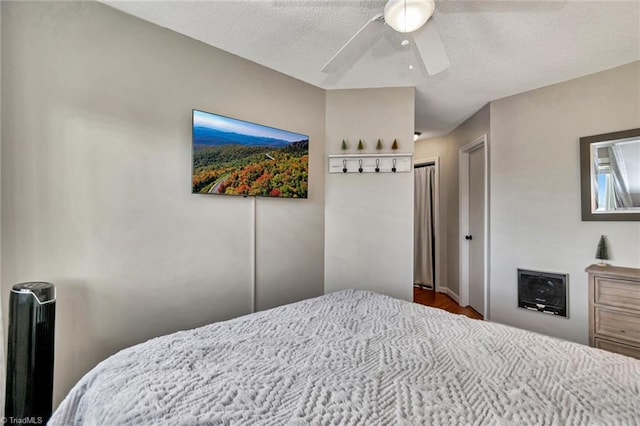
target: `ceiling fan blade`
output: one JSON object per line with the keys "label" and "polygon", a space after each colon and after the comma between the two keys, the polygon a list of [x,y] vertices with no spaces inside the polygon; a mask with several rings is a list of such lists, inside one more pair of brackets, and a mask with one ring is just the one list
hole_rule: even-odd
{"label": "ceiling fan blade", "polygon": [[556,0],[550,1],[528,0],[502,1],[452,0],[437,0],[437,9],[438,13],[474,13],[478,12],[495,13],[549,12],[565,8],[570,0]]}
{"label": "ceiling fan blade", "polygon": [[381,36],[384,25],[383,14],[378,14],[370,20],[342,47],[324,66],[321,71],[325,73],[333,73],[354,62],[368,50],[375,40]]}
{"label": "ceiling fan blade", "polygon": [[440,36],[431,18],[422,28],[413,33],[413,38],[419,54],[429,75],[434,75],[446,69],[450,66],[450,62]]}

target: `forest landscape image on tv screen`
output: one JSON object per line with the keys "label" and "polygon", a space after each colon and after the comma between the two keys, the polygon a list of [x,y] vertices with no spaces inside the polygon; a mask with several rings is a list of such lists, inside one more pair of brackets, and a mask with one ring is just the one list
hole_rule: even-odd
{"label": "forest landscape image on tv screen", "polygon": [[192,193],[295,198],[307,198],[308,186],[308,160],[309,136],[197,110],[193,110],[193,162]]}

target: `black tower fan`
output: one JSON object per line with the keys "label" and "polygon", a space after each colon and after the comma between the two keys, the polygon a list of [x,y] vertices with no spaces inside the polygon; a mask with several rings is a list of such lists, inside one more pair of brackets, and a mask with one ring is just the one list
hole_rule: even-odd
{"label": "black tower fan", "polygon": [[6,393],[5,406],[5,417],[15,419],[40,418],[45,424],[51,416],[52,408],[54,341],[55,309],[55,288],[53,284],[42,282],[31,282],[14,285],[10,295]]}

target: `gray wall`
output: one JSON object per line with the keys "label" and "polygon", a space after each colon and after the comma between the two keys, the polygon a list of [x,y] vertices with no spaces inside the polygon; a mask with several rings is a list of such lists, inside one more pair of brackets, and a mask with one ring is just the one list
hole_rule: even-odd
{"label": "gray wall", "polygon": [[[5,399],[5,363],[4,359],[5,357],[4,347],[5,343],[3,320],[3,293],[1,285],[0,287],[0,366],[0,377],[2,378],[0,388],[0,416],[3,416]],[[2,64],[2,24],[2,15],[3,7],[0,2],[0,100],[2,97],[2,80],[1,76]],[[1,175],[2,154],[1,144],[2,124],[1,101],[0,103],[0,222],[1,224],[2,211],[1,207],[2,203],[1,190]],[[2,275],[2,230],[0,225],[0,278]]]}
{"label": "gray wall", "polygon": [[259,309],[323,294],[325,142],[325,91],[94,2],[2,2],[2,77],[1,272],[2,294],[6,296],[14,283],[42,279],[57,284],[58,308],[55,389],[56,404],[85,372],[116,350],[152,337],[250,312],[252,199],[191,195],[191,108],[196,108],[310,135],[310,184],[308,200],[257,199],[257,304]]}
{"label": "gray wall", "polygon": [[[579,137],[640,127],[640,61],[631,64],[496,101],[491,103],[491,147],[490,151],[491,207],[491,270],[490,274],[491,316],[492,320],[583,343],[588,342],[587,307],[588,303],[586,267],[595,262],[595,252],[600,235],[606,235],[610,246],[611,263],[619,266],[640,267],[640,222],[581,222],[580,200]],[[569,273],[569,320],[517,309],[516,271],[518,267]]]}
{"label": "gray wall", "polygon": [[[349,174],[326,174],[325,229],[325,291],[329,292],[349,288],[365,289],[412,301],[413,292],[413,173]],[[355,153],[359,138],[365,142],[364,153],[375,153],[376,139],[381,138],[389,153],[393,140],[397,138],[399,145],[398,152],[413,153],[414,105],[414,88],[386,88],[380,89],[328,91],[326,97],[326,153],[331,154],[341,154],[341,141],[346,138],[351,148],[347,153]]]}
{"label": "gray wall", "polygon": [[[489,291],[491,320],[587,344],[587,276],[583,269],[593,262],[599,235],[606,234],[610,244],[611,264],[634,267],[640,266],[640,222],[581,222],[580,202],[579,137],[640,127],[640,61],[624,66],[492,102],[477,113],[447,136],[417,141],[415,151],[415,159],[439,156],[441,161],[440,182],[441,188],[440,233],[447,236],[442,244],[441,284],[458,294],[458,182],[457,149],[485,133],[489,135],[490,255]],[[517,308],[517,268],[569,273],[569,319],[546,316]]]}
{"label": "gray wall", "polygon": [[487,135],[489,145],[490,108],[487,104],[448,135],[442,137],[417,140],[415,146],[415,160],[435,157],[439,157],[440,163],[440,184],[439,225],[441,254],[438,266],[440,270],[440,281],[438,285],[445,288],[455,298],[459,298],[459,247],[460,239],[459,232],[458,149],[482,136]]}

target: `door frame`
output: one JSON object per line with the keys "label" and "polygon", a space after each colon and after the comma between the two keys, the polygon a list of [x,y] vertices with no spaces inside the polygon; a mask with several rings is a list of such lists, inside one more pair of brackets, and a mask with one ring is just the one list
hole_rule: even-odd
{"label": "door frame", "polygon": [[484,146],[484,234],[485,232],[483,261],[484,267],[484,273],[482,279],[484,291],[484,319],[489,320],[489,242],[490,238],[489,229],[489,147],[487,135],[485,134],[458,149],[459,187],[459,301],[459,305],[464,306],[469,306],[469,254],[468,245],[463,243],[463,236],[468,235],[469,229],[469,153]]}
{"label": "door frame", "polygon": [[[434,186],[434,195],[436,207],[434,217],[435,243],[435,258],[434,291],[439,292],[442,287],[440,278],[442,273],[440,265],[441,253],[440,216],[440,161],[439,157],[428,157],[414,160],[414,171],[416,166],[434,163],[435,168],[434,175],[435,179]],[[415,211],[415,197],[414,199],[414,213]],[[415,234],[414,236],[414,242],[415,240]]]}

